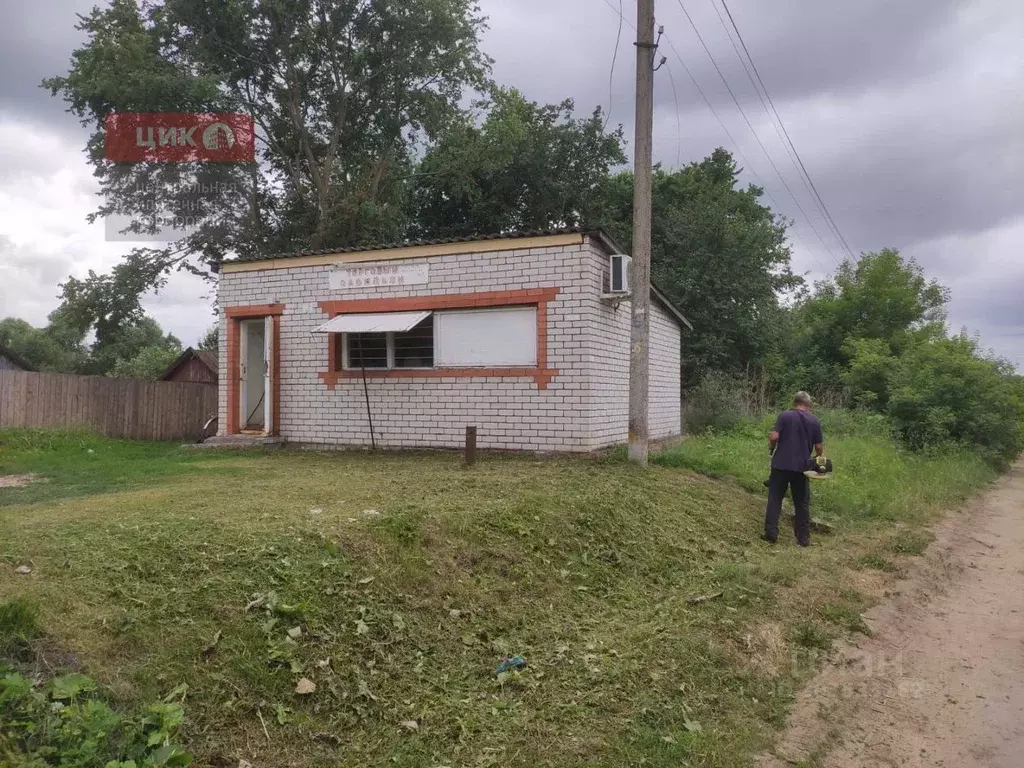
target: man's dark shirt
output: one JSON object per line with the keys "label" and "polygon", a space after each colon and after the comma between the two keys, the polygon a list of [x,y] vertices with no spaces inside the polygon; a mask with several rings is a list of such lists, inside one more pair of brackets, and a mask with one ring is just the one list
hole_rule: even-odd
{"label": "man's dark shirt", "polygon": [[821,424],[817,417],[810,413],[791,409],[780,414],[773,428],[780,435],[772,461],[772,468],[785,471],[802,472],[806,469],[808,459],[815,445],[823,442],[823,434]]}

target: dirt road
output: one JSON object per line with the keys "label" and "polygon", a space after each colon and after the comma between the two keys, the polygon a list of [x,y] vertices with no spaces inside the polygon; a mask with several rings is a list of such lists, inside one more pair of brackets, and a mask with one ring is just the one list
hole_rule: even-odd
{"label": "dirt road", "polygon": [[898,582],[894,597],[865,616],[873,634],[839,650],[836,657],[799,697],[787,730],[772,756],[761,758],[763,768],[777,768],[804,761],[822,768],[1021,768],[1024,764],[1024,464],[1020,464],[979,502],[952,515],[936,529],[937,540],[905,581]]}

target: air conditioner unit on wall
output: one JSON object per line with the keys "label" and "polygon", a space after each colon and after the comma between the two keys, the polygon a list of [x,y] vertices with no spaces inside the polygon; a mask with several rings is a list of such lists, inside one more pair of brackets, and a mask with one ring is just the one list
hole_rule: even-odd
{"label": "air conditioner unit on wall", "polygon": [[625,294],[629,293],[629,269],[632,259],[628,256],[624,254],[612,254],[609,258],[609,293],[614,294]]}

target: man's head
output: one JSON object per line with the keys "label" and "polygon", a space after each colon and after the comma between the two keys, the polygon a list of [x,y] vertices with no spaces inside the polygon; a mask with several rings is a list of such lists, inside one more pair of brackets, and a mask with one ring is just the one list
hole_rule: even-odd
{"label": "man's head", "polygon": [[793,403],[795,408],[803,410],[808,410],[811,408],[812,402],[811,396],[805,391],[796,392]]}

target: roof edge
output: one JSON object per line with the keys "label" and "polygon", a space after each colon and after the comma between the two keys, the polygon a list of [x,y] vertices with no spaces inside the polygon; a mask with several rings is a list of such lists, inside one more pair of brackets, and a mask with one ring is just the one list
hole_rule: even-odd
{"label": "roof edge", "polygon": [[684,326],[690,330],[694,330],[693,325],[682,313],[656,286],[652,284],[651,289],[652,297],[677,320]]}
{"label": "roof edge", "polygon": [[399,242],[293,252],[229,259],[222,259],[217,262],[217,267],[272,261],[284,261],[292,258],[341,256],[347,254],[363,254],[415,248],[424,248],[462,244],[510,241],[525,239],[574,235],[585,237],[593,231],[585,227],[563,227],[541,230],[529,230],[461,236],[446,238],[411,240]]}
{"label": "roof edge", "polygon": [[14,352],[4,345],[0,345],[0,355],[3,355],[16,364],[26,372],[38,372],[37,368],[29,363],[22,357]]}
{"label": "roof edge", "polygon": [[[691,323],[657,286],[652,283],[651,288],[651,296],[682,325],[692,331],[693,327]],[[600,242],[609,254],[626,254],[625,250],[603,229],[598,228],[588,231],[586,235]]]}
{"label": "roof edge", "polygon": [[[165,380],[184,363],[193,358],[197,359],[204,363],[209,368],[209,364],[202,356],[198,350],[190,346],[182,351],[180,355],[175,360],[160,376],[157,380],[161,381]],[[211,370],[219,375],[219,371],[211,368]]]}

